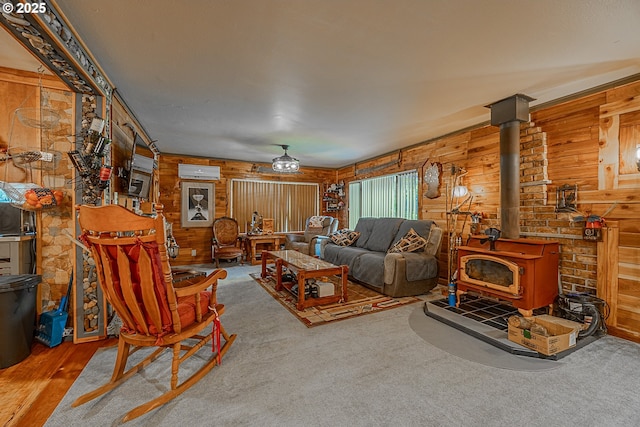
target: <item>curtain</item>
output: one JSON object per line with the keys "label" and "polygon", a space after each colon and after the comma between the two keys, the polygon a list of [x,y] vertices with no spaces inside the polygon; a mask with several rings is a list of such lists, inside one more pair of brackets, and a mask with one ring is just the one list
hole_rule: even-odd
{"label": "curtain", "polygon": [[318,214],[319,208],[319,185],[307,183],[260,181],[233,179],[231,183],[231,216],[237,220],[243,232],[248,230],[253,212],[257,212],[264,218],[274,218],[274,232],[300,231],[304,230],[306,218]]}

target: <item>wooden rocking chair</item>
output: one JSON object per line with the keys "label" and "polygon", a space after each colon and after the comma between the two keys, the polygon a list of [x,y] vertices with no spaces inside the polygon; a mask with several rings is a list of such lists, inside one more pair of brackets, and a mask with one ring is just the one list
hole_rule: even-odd
{"label": "wooden rocking chair", "polygon": [[[100,285],[106,298],[122,321],[122,326],[119,336],[117,357],[111,380],[97,389],[80,397],[71,404],[76,407],[112,390],[159,357],[166,348],[171,348],[173,356],[171,368],[170,389],[158,397],[133,409],[122,418],[123,422],[136,418],[166,403],[193,385],[207,374],[221,359],[235,339],[237,335],[228,335],[218,319],[225,307],[216,300],[217,280],[227,278],[226,270],[218,269],[198,282],[188,281],[185,286],[174,285],[167,255],[164,220],[161,205],[156,205],[157,216],[153,217],[140,216],[118,205],[108,205],[103,207],[78,206],[78,219],[82,233],[81,240],[89,247],[96,265]],[[178,374],[180,364],[213,339],[212,357],[198,370],[188,378],[179,383]],[[129,355],[144,347],[158,347],[142,361],[125,371]],[[212,332],[204,334],[204,329],[212,325]]]}

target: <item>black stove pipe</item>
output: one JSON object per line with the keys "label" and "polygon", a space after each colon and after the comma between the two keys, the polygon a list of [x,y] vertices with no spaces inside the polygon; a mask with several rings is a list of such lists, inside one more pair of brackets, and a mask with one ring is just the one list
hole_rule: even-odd
{"label": "black stove pipe", "polygon": [[517,94],[510,97],[489,105],[491,109],[491,124],[500,127],[500,202],[501,236],[510,239],[517,239],[520,235],[519,217],[520,199],[520,122],[529,122],[529,102],[535,99],[522,94]]}

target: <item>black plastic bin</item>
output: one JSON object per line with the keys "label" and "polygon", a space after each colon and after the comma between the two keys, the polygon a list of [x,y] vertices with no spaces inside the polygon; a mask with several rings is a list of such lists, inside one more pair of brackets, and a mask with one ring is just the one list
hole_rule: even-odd
{"label": "black plastic bin", "polygon": [[41,275],[36,275],[26,274],[22,275],[16,275],[0,276],[0,369],[6,368],[20,362],[30,355],[34,336],[36,319],[36,304],[37,286],[41,281]]}

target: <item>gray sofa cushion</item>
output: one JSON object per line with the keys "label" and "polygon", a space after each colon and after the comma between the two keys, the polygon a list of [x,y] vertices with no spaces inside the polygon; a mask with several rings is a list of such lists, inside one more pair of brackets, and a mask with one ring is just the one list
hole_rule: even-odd
{"label": "gray sofa cushion", "polygon": [[363,253],[355,259],[352,267],[349,272],[352,276],[355,279],[377,288],[382,288],[384,284],[384,261],[386,253],[380,252],[366,251],[368,252]]}
{"label": "gray sofa cushion", "polygon": [[351,246],[345,247],[333,244],[334,243],[327,243],[324,249],[324,260],[335,265],[348,265],[350,274],[356,258],[362,254],[370,252],[368,250]]}
{"label": "gray sofa cushion", "polygon": [[357,245],[360,239],[356,242],[357,246],[376,252],[381,252],[386,253],[393,241],[393,240],[397,233],[400,226],[405,220],[401,218],[380,218],[375,221],[374,222],[371,233],[364,246]]}
{"label": "gray sofa cushion", "polygon": [[325,244],[323,252],[323,260],[336,265],[339,265],[338,261],[339,257],[339,252],[343,247],[330,242]]}
{"label": "gray sofa cushion", "polygon": [[377,219],[378,218],[364,217],[359,219],[356,226],[354,230],[361,233],[358,239],[355,243],[355,247],[366,248],[366,244],[373,231],[374,224]]}

